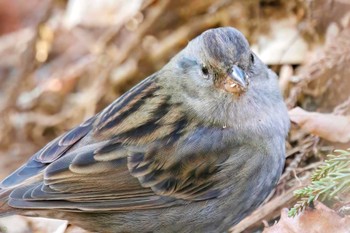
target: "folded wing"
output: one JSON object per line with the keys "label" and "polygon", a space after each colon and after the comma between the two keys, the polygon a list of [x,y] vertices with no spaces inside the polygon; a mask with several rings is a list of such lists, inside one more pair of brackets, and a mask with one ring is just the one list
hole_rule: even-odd
{"label": "folded wing", "polygon": [[200,201],[218,197],[225,194],[225,184],[220,183],[219,175],[221,167],[230,155],[228,151],[227,142],[222,128],[209,127],[188,117],[184,112],[181,103],[170,103],[170,99],[152,80],[157,77],[151,77],[138,85],[116,101],[99,114],[50,143],[34,155],[30,160],[1,183],[0,198],[7,198],[9,206],[16,208],[31,209],[60,209],[76,211],[124,211],[140,209],[160,208],[172,205],[179,205],[194,201]]}

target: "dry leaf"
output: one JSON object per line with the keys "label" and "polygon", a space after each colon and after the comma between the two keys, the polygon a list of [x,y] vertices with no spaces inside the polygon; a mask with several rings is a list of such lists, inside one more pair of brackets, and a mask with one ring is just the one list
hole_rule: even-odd
{"label": "dry leaf", "polygon": [[303,130],[307,132],[318,136],[325,139],[333,142],[337,142],[346,143],[350,141],[350,116],[344,116],[331,114],[312,112],[308,112],[298,107],[289,111],[289,116],[290,114],[291,121],[299,125]]}
{"label": "dry leaf", "polygon": [[45,218],[37,218],[39,217],[34,218],[30,218],[28,217],[27,219],[30,224],[31,227],[35,233],[65,233],[66,230],[68,225],[68,221],[64,220],[51,219]]}
{"label": "dry leaf", "polygon": [[334,210],[330,209],[321,203],[319,202],[315,202],[315,209],[309,208],[297,216],[293,218],[288,217],[288,210],[284,208],[281,212],[281,218],[279,222],[275,225],[264,229],[263,233],[331,233],[350,233],[350,216],[342,217],[337,214]]}
{"label": "dry leaf", "polygon": [[16,216],[9,216],[5,218],[0,218],[0,233],[19,233],[28,232],[28,230],[30,227],[30,225],[26,218],[22,216],[14,215]]}
{"label": "dry leaf", "polygon": [[297,17],[295,16],[283,19],[284,20],[279,19],[271,23],[271,32],[267,35],[260,35],[258,39],[257,44],[252,44],[252,50],[257,53],[261,60],[265,63],[270,65],[273,64],[299,64],[305,61],[306,56],[308,51],[307,44],[305,40],[300,34],[296,26],[298,23]]}
{"label": "dry leaf", "polygon": [[26,232],[39,233],[88,233],[87,231],[80,228],[76,226],[69,226],[68,221],[64,220],[52,219],[36,217],[26,217],[15,215],[16,216],[11,216],[4,218],[0,218],[0,233],[22,233]]}
{"label": "dry leaf", "polygon": [[71,28],[77,25],[81,24],[87,26],[99,26],[122,25],[126,21],[140,9],[142,1],[138,0],[131,1],[125,0],[120,1],[108,0],[102,0],[98,1],[92,0],[72,0],[68,2],[66,14],[66,24]]}

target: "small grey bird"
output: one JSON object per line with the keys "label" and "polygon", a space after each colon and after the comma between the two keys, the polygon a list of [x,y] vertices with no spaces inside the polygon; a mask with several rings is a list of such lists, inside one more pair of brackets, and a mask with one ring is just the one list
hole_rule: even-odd
{"label": "small grey bird", "polygon": [[0,193],[2,215],[11,213],[67,219],[88,230],[99,232],[224,232],[258,207],[275,186],[281,174],[285,159],[285,140],[289,127],[287,110],[278,87],[276,75],[264,65],[258,57],[250,50],[248,42],[240,32],[232,27],[209,29],[193,40],[166,65],[159,71],[147,78],[115,101],[101,112],[51,142],[31,157],[28,162],[2,181]]}

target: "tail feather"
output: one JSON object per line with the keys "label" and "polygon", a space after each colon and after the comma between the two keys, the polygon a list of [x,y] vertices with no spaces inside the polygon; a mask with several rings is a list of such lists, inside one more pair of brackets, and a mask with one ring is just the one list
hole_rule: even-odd
{"label": "tail feather", "polygon": [[4,217],[6,216],[15,214],[15,209],[9,206],[8,203],[9,196],[12,191],[12,189],[0,189],[0,217]]}

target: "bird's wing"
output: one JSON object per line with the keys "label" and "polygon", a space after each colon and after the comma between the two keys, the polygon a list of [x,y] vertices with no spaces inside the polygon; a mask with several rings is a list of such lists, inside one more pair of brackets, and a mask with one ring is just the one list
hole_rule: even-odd
{"label": "bird's wing", "polygon": [[189,119],[181,109],[181,103],[170,103],[167,95],[163,93],[150,77],[135,87],[99,114],[50,143],[35,155],[25,164],[1,183],[2,193],[7,193],[12,190],[8,198],[8,204],[14,208],[49,209],[55,208],[76,211],[125,211],[139,209],[159,208],[166,206],[214,198],[224,194],[225,186],[218,177],[222,165],[229,156],[222,128],[214,128],[206,127],[193,119]]}

